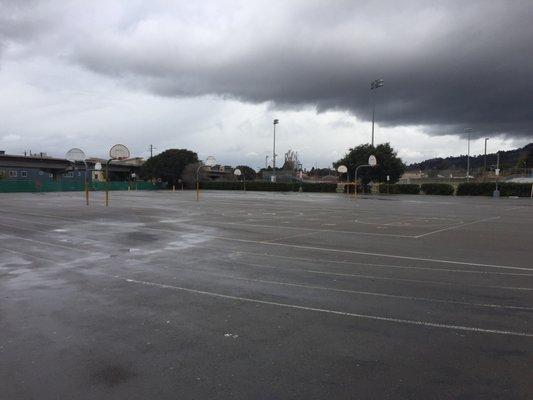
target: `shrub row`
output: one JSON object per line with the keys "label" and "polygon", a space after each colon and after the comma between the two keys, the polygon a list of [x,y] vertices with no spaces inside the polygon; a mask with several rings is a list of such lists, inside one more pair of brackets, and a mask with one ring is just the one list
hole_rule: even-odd
{"label": "shrub row", "polygon": [[[485,183],[462,183],[458,185],[456,194],[459,196],[491,196],[496,187],[495,183],[491,182],[487,182]],[[530,197],[532,184],[504,182],[503,183],[499,183],[498,188],[500,192],[500,196],[505,197],[511,196]]]}
{"label": "shrub row", "polygon": [[[334,183],[273,183],[265,181],[251,181],[246,183],[246,190],[253,191],[274,191],[295,192],[299,191],[301,186],[303,192],[336,192],[337,185]],[[422,185],[414,184],[381,184],[379,187],[379,193],[401,194],[420,194],[421,191],[429,195],[454,195],[454,186],[442,183],[427,183]],[[463,196],[491,196],[495,188],[495,183],[460,183],[457,189],[456,195]],[[500,196],[504,197],[513,196],[529,197],[531,193],[531,184],[509,183],[499,183]],[[214,182],[201,182],[201,189],[220,190],[243,190],[243,185],[242,181],[216,181]],[[362,188],[358,186],[358,192],[361,193]],[[350,192],[353,193],[353,185]]]}
{"label": "shrub row", "polygon": [[[274,183],[265,181],[250,181],[246,183],[246,190],[253,191],[274,191],[295,192],[299,191],[301,186],[303,192],[330,192],[328,193],[336,192],[337,184],[333,183],[286,183],[278,182]],[[212,182],[201,182],[199,186],[203,189],[212,190],[243,190],[243,181],[214,181]]]}
{"label": "shrub row", "polygon": [[444,183],[425,183],[421,185],[421,189],[425,194],[430,195],[453,195],[455,190],[455,189],[452,185]]}
{"label": "shrub row", "polygon": [[420,185],[416,184],[381,184],[379,187],[379,193],[400,194],[420,194]]}
{"label": "shrub row", "polygon": [[[0,181],[0,193],[5,192],[54,192],[77,191],[81,191],[85,190],[84,182],[78,182],[26,180],[24,181]],[[160,187],[150,182],[139,181],[135,182],[111,181],[108,186],[109,190],[128,190],[128,188],[132,190],[154,190]],[[106,189],[106,182],[89,182],[89,190],[94,191],[102,191]]]}

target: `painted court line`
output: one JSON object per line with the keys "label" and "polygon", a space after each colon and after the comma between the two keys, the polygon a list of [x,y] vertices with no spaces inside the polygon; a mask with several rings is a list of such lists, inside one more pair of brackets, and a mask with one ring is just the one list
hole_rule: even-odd
{"label": "painted court line", "polygon": [[298,230],[311,231],[319,233],[321,232],[334,233],[348,234],[357,235],[380,236],[391,237],[408,238],[412,239],[418,237],[416,236],[395,234],[364,232],[349,231],[326,229],[320,229],[299,227],[267,225],[259,224],[250,224],[234,222],[211,221],[209,220],[200,220],[199,222],[207,222],[211,224],[232,225],[238,226],[261,227],[269,228],[274,229],[285,229]]}
{"label": "painted court line", "polygon": [[303,233],[286,236],[272,239],[266,240],[266,242],[270,242],[269,243],[283,240],[288,239],[299,237],[309,236],[314,235],[320,233],[318,232],[306,232],[308,233]]}
{"label": "painted court line", "polygon": [[488,221],[495,220],[500,218],[500,216],[495,216],[497,217],[492,217],[479,220],[467,223],[464,223],[444,228],[429,232],[420,235],[414,236],[414,237],[418,239],[419,238],[431,235],[441,232],[455,229],[460,228],[466,226]]}
{"label": "painted court line", "polygon": [[367,252],[343,249],[336,249],[293,244],[279,243],[259,241],[247,239],[231,238],[207,234],[205,235],[214,239],[247,243],[250,243],[273,246],[278,246],[302,249],[307,250],[313,250],[327,252],[333,252],[349,254],[367,255],[372,256],[388,258],[404,259],[411,260],[458,265],[467,265],[491,268],[531,271],[533,271],[533,268],[506,266],[478,263],[467,262],[447,260],[422,258],[416,257]]}
{"label": "painted court line", "polygon": [[69,247],[57,244],[42,241],[38,240],[25,238],[20,236],[9,234],[3,233],[1,234],[10,239],[27,241],[53,247],[55,247],[63,249],[70,251],[79,251],[91,253],[99,253],[92,250],[88,250],[81,248],[77,245],[75,244],[74,243],[72,247]]}
{"label": "painted court line", "polygon": [[228,295],[214,292],[199,290],[147,281],[137,280],[115,275],[108,275],[125,282],[185,292],[200,295],[225,299],[243,302],[247,302],[306,311],[316,312],[347,317],[388,322],[400,324],[461,331],[490,334],[494,334],[510,336],[533,337],[533,333],[517,331],[487,329],[476,327],[457,325],[453,325],[423,321],[396,318],[367,314],[362,314],[346,312],[335,310],[310,307],[286,303],[262,300],[244,297]]}
{"label": "painted court line", "polygon": [[36,259],[40,261],[44,261],[55,264],[59,264],[59,262],[54,260],[49,259],[41,256],[37,256],[27,253],[11,249],[3,248],[5,247],[0,247],[1,250],[5,251],[22,256],[31,258]]}
{"label": "painted court line", "polygon": [[[370,263],[338,260],[318,259],[314,259],[301,257],[283,256],[270,253],[259,253],[240,250],[232,250],[224,248],[210,247],[208,249],[217,250],[223,250],[231,252],[238,255],[246,255],[246,254],[264,257],[269,256],[267,257],[286,259],[298,261],[309,261],[327,263],[352,265],[376,267],[394,269],[408,269],[442,272],[465,273],[488,275],[521,276],[533,276],[533,274],[523,273],[502,272],[473,270],[456,269],[438,268],[434,268],[414,266],[406,266]],[[203,248],[207,248],[206,246],[202,246]]]}
{"label": "painted court line", "polygon": [[348,289],[344,289],[298,283],[250,278],[245,278],[232,275],[223,274],[204,269],[182,267],[176,266],[172,266],[172,270],[177,270],[204,274],[232,280],[238,280],[248,282],[254,282],[274,285],[294,287],[324,291],[329,291],[350,294],[406,300],[411,301],[447,304],[454,304],[475,307],[506,309],[528,311],[533,311],[533,307],[505,305],[488,303],[480,303],[430,298],[413,296],[399,295],[378,292],[364,291],[360,291]]}
{"label": "painted court line", "polygon": [[533,291],[533,288],[523,287],[502,286],[484,285],[471,284],[447,282],[427,280],[423,280],[403,278],[384,277],[375,275],[357,274],[350,273],[334,272],[308,269],[292,268],[285,268],[271,265],[257,264],[247,262],[239,261],[232,259],[231,262],[237,264],[260,268],[273,269],[284,271],[292,271],[303,272],[322,275],[340,276],[374,280],[378,280],[402,282],[417,283],[428,285],[449,286],[456,287],[460,286],[467,287],[472,287],[488,289],[514,290],[521,291]]}

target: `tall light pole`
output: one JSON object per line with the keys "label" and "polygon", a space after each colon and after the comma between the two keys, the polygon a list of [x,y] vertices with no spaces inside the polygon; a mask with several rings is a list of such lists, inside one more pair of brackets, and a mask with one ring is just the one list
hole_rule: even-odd
{"label": "tall light pole", "polygon": [[489,139],[490,138],[485,138],[484,155],[484,162],[483,177],[483,181],[487,180],[486,179],[487,160],[487,142]]}
{"label": "tall light pole", "polygon": [[[372,125],[372,135],[371,142],[372,148],[374,145],[374,132],[375,112],[375,95],[373,95],[373,104]],[[383,86],[385,84],[384,83],[383,79],[376,79],[370,83],[370,86],[371,90],[378,89],[378,88]]]}
{"label": "tall light pole", "polygon": [[279,122],[279,120],[278,119],[274,119],[273,122],[273,176],[273,182],[276,182],[276,153],[275,149],[276,145],[276,126]]}
{"label": "tall light pole", "polygon": [[471,132],[474,130],[471,128],[466,128],[465,127],[464,132],[468,134],[467,147],[467,172],[466,176],[468,182],[470,178],[470,142]]}

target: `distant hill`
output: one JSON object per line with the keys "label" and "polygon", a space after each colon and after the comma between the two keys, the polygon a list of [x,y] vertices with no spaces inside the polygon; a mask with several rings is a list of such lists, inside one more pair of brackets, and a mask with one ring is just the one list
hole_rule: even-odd
{"label": "distant hill", "polygon": [[[466,169],[467,161],[467,155],[443,158],[436,158],[430,159],[417,163],[410,164],[406,169],[410,171],[417,170],[450,170],[457,169],[462,170]],[[500,166],[503,168],[509,168],[516,167],[520,160],[527,160],[527,168],[533,168],[533,142],[521,148],[507,151],[500,151]],[[472,169],[482,168],[484,164],[484,155],[470,156],[470,165]],[[496,153],[487,154],[487,168],[496,165]]]}

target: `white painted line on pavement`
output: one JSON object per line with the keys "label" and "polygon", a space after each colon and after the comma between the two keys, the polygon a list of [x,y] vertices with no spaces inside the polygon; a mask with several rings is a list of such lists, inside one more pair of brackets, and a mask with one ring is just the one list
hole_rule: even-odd
{"label": "white painted line on pavement", "polygon": [[413,301],[463,305],[467,306],[518,310],[529,311],[533,311],[533,307],[505,305],[488,303],[480,303],[452,300],[438,299],[423,297],[400,295],[390,294],[378,292],[364,291],[360,291],[348,289],[344,289],[298,283],[279,281],[275,281],[252,278],[247,278],[224,274],[212,271],[207,269],[189,268],[176,266],[172,266],[172,270],[177,270],[204,274],[232,280],[237,280],[275,285],[295,287],[317,290],[328,291],[351,294],[389,298],[407,300]]}
{"label": "white painted line on pavement", "polygon": [[244,239],[224,237],[206,234],[206,235],[214,239],[247,243],[251,243],[263,245],[288,247],[309,250],[313,250],[327,252],[333,252],[351,254],[366,255],[380,257],[412,260],[430,262],[449,264],[478,266],[490,268],[533,271],[533,268],[497,265],[489,264],[467,262],[447,260],[422,258],[416,257],[367,252],[344,249],[336,249],[303,245],[280,243],[272,243],[248,239]]}
{"label": "white painted line on pavement", "polygon": [[241,226],[258,227],[262,227],[274,229],[287,229],[298,230],[311,231],[319,233],[321,232],[334,233],[348,234],[357,235],[380,236],[390,237],[407,238],[413,239],[418,237],[417,236],[394,234],[381,233],[367,232],[349,231],[328,229],[320,229],[299,227],[289,226],[281,226],[257,224],[252,224],[233,222],[211,221],[205,220],[196,222],[208,222],[209,224],[213,224]]}
{"label": "white painted line on pavement", "polygon": [[370,275],[347,273],[325,271],[308,269],[292,268],[284,268],[270,265],[256,264],[233,260],[229,260],[232,262],[238,264],[261,268],[276,269],[284,271],[292,271],[305,272],[315,274],[351,277],[374,280],[380,280],[415,283],[457,287],[457,286],[472,287],[507,290],[528,291],[533,291],[533,288],[523,287],[501,286],[471,284],[447,282],[426,280],[422,280],[403,278],[384,277],[375,275]]}
{"label": "white painted line on pavement", "polygon": [[299,310],[316,312],[355,318],[381,321],[402,324],[445,329],[479,333],[496,334],[510,336],[533,337],[533,333],[517,331],[487,329],[476,327],[457,325],[453,325],[423,321],[403,319],[397,318],[366,314],[353,313],[334,310],[310,307],[286,303],[262,300],[237,296],[227,295],[219,293],[200,290],[152,282],[133,279],[115,275],[109,275],[115,278],[122,280],[126,282],[167,289],[207,296],[232,300],[294,309]]}
{"label": "white painted line on pavement", "polygon": [[441,268],[436,268],[413,266],[405,266],[385,264],[380,264],[361,262],[338,260],[321,259],[313,258],[315,259],[301,257],[283,256],[270,253],[261,253],[239,250],[231,250],[226,248],[210,247],[202,246],[200,247],[216,250],[223,250],[231,252],[238,255],[240,254],[244,255],[246,254],[264,257],[280,258],[298,261],[309,261],[327,263],[352,265],[363,266],[376,267],[394,269],[408,269],[443,272],[466,273],[486,275],[523,276],[533,276],[533,273],[519,273],[505,272],[472,270]]}
{"label": "white painted line on pavement", "polygon": [[468,223],[464,223],[440,229],[415,236],[414,237],[418,239],[419,238],[435,234],[441,232],[455,229],[460,228],[466,226],[488,221],[495,220],[500,218],[500,215],[495,217],[486,218]]}

